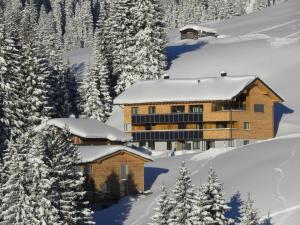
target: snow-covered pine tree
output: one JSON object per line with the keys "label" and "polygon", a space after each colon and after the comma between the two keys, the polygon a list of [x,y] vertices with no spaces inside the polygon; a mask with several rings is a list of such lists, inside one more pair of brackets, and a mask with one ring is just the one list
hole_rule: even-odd
{"label": "snow-covered pine tree", "polygon": [[148,224],[151,225],[169,225],[169,217],[172,210],[172,208],[168,193],[167,188],[165,185],[162,185],[160,195],[158,200],[156,204],[156,208],[153,210],[155,211],[154,214],[151,219],[152,219],[152,222]]}
{"label": "snow-covered pine tree", "polygon": [[132,84],[139,78],[134,69],[134,57],[135,49],[134,36],[136,33],[136,25],[134,19],[134,12],[135,0],[113,0],[110,4],[110,10],[108,22],[108,26],[110,27],[111,43],[112,56],[113,64],[113,75],[117,81],[115,88],[116,95],[121,93]]}
{"label": "snow-covered pine tree", "polygon": [[258,213],[258,211],[254,206],[254,202],[251,197],[250,193],[248,193],[246,201],[243,201],[242,203],[241,210],[240,208],[241,215],[239,219],[240,221],[239,225],[260,225]]}
{"label": "snow-covered pine tree", "polygon": [[96,30],[95,37],[94,55],[95,61],[84,78],[82,84],[80,93],[81,97],[81,108],[82,112],[85,116],[105,122],[110,115],[112,110],[112,99],[110,95],[110,82],[109,78],[110,76],[109,57],[109,53],[107,48],[106,33],[107,35],[106,24],[106,20],[105,15],[101,14],[100,19],[103,23],[98,22],[98,29]]}
{"label": "snow-covered pine tree", "polygon": [[37,224],[63,224],[60,220],[58,210],[54,207],[49,194],[52,190],[53,184],[57,178],[50,176],[51,170],[49,166],[51,161],[47,158],[45,154],[45,150],[46,146],[44,142],[43,137],[41,134],[33,132],[32,134],[29,134],[30,142],[29,140],[28,161],[30,165],[30,190],[30,196],[33,200],[31,204],[36,221]]}
{"label": "snow-covered pine tree", "polygon": [[65,8],[65,1],[63,0],[54,0],[51,2],[51,6],[55,22],[55,27],[58,35],[61,39],[63,37],[65,29],[65,23],[66,23],[65,19],[66,15]]}
{"label": "snow-covered pine tree", "polygon": [[[3,164],[2,156],[1,154],[0,161],[0,196],[3,196],[0,199],[0,210],[2,210],[2,207],[1,207],[3,204],[4,188],[3,190],[4,186],[5,181],[6,183],[6,177],[5,179]],[[3,220],[3,215],[0,211],[0,224],[2,224]]]}
{"label": "snow-covered pine tree", "polygon": [[93,43],[93,38],[94,24],[93,19],[92,4],[91,0],[81,0],[81,20],[82,34],[82,38],[84,42],[83,48],[84,47],[92,47]]}
{"label": "snow-covered pine tree", "polygon": [[48,67],[50,71],[49,82],[50,88],[49,99],[51,107],[52,107],[51,114],[52,117],[67,117],[71,114],[78,114],[76,107],[77,103],[73,102],[77,100],[77,96],[73,89],[77,90],[77,83],[76,79],[66,63],[64,63],[62,58],[63,52],[63,47],[60,39],[55,31],[55,23],[53,15],[54,14],[50,11],[47,15],[46,10],[43,6],[41,9],[39,22],[38,29],[38,33],[42,42],[44,49],[45,55],[48,60]]}
{"label": "snow-covered pine tree", "polygon": [[246,14],[246,2],[248,1],[244,0],[237,0],[236,2],[237,16],[240,16]]}
{"label": "snow-covered pine tree", "polygon": [[[7,85],[7,67],[9,66],[5,58],[6,52],[4,48],[5,43],[4,28],[4,20],[0,21],[0,118],[4,118],[3,105],[5,94],[6,93],[8,88]],[[1,163],[2,155],[3,151],[5,147],[5,126],[4,122],[0,119],[0,163]],[[3,16],[2,12],[0,12],[0,16]],[[1,164],[0,165],[0,170],[1,168]]]}
{"label": "snow-covered pine tree", "polygon": [[103,107],[102,102],[100,97],[99,84],[99,79],[98,74],[95,74],[93,70],[89,68],[89,70],[83,79],[80,89],[80,103],[82,114],[86,117],[94,119],[101,121],[103,120]]}
{"label": "snow-covered pine tree", "polygon": [[208,216],[212,218],[213,224],[224,225],[228,224],[229,223],[229,219],[225,217],[225,214],[228,209],[229,211],[229,206],[228,206],[224,197],[223,188],[223,186],[219,181],[216,173],[211,167],[209,173],[208,178],[208,182],[204,187],[203,191],[204,197],[204,208],[209,214]]}
{"label": "snow-covered pine tree", "polygon": [[268,3],[267,4],[267,0],[256,0],[255,2],[254,0],[253,9],[255,11],[260,10],[266,7],[267,7]]}
{"label": "snow-covered pine tree", "polygon": [[71,50],[76,48],[79,47],[79,39],[78,37],[76,24],[75,17],[74,7],[73,0],[67,0],[65,4],[65,32],[63,37],[64,43],[64,49],[67,50]]}
{"label": "snow-covered pine tree", "polygon": [[[1,55],[4,60],[6,67],[2,67],[1,73],[2,81],[3,88],[5,88],[5,93],[3,97],[2,108],[2,115],[0,119],[2,124],[5,128],[5,132],[4,134],[6,140],[13,139],[20,134],[20,131],[26,122],[26,119],[23,114],[23,110],[24,106],[20,96],[22,96],[22,90],[20,87],[21,67],[22,55],[22,51],[20,43],[20,38],[18,25],[20,22],[20,12],[19,5],[14,5],[14,1],[5,9],[4,16],[4,29],[3,33],[4,37],[3,41],[0,47]],[[15,8],[9,8],[11,7],[17,7]]]}
{"label": "snow-covered pine tree", "polygon": [[191,220],[194,222],[191,224],[196,225],[206,225],[213,224],[213,220],[209,213],[206,209],[205,207],[207,203],[206,201],[207,201],[204,194],[204,186],[200,186],[195,192],[194,200],[193,205],[193,209],[190,214]]}
{"label": "snow-covered pine tree", "polygon": [[146,0],[138,0],[136,6],[134,10],[136,11],[135,15],[136,29],[137,34],[134,37],[136,45],[135,58],[135,68],[138,78],[144,80],[148,80],[159,79],[164,73],[165,62],[164,57],[163,50],[164,52],[165,35],[164,30],[165,32],[164,24],[162,20],[162,13],[160,5],[158,1]]}
{"label": "snow-covered pine tree", "polygon": [[205,20],[208,21],[212,21],[217,20],[219,16],[218,13],[218,0],[208,0],[208,6],[206,15]]}
{"label": "snow-covered pine tree", "polygon": [[26,135],[25,137],[20,138],[17,142],[11,142],[7,150],[4,155],[4,160],[3,171],[5,175],[4,181],[1,192],[3,193],[2,199],[2,203],[0,207],[1,218],[3,219],[2,224],[34,224],[35,219],[33,209],[31,206],[33,199],[31,198],[29,189],[30,183],[30,166],[28,158],[28,153],[29,147]]}
{"label": "snow-covered pine tree", "polygon": [[22,38],[22,58],[20,83],[19,85],[23,95],[18,96],[23,102],[23,115],[26,118],[25,131],[29,128],[35,127],[50,117],[50,106],[48,97],[49,95],[49,88],[48,81],[50,73],[47,63],[48,63],[47,59],[43,53],[43,46],[37,34],[35,20],[36,22],[36,14],[33,5],[28,5],[23,11],[23,16],[21,22],[22,28],[21,32]]}
{"label": "snow-covered pine tree", "polygon": [[34,132],[30,132],[24,134],[14,142],[10,142],[5,153],[3,169],[1,174],[4,174],[4,179],[1,181],[2,203],[0,207],[2,220],[0,224],[25,224],[63,224],[59,222],[58,211],[53,206],[48,195],[52,189],[53,178],[49,177],[50,169],[44,162],[45,158],[44,151],[44,146],[40,139],[36,136]]}
{"label": "snow-covered pine tree", "polygon": [[173,195],[171,201],[172,206],[173,210],[170,214],[170,216],[168,224],[173,225],[187,225],[192,224],[192,219],[191,213],[193,209],[194,193],[194,189],[192,184],[191,183],[191,178],[190,173],[185,164],[183,161],[179,170],[179,174],[174,187],[172,191]]}
{"label": "snow-covered pine tree", "polygon": [[238,14],[237,11],[236,0],[227,0],[226,5],[226,14],[227,12],[226,18],[230,18],[237,15]]}
{"label": "snow-covered pine tree", "polygon": [[89,224],[94,224],[92,220],[92,213],[84,200],[85,192],[83,189],[85,179],[82,174],[77,168],[77,164],[79,161],[79,153],[77,147],[70,142],[71,138],[70,133],[65,130],[60,130],[54,127],[45,127],[42,131],[47,150],[47,155],[50,160],[50,165],[51,171],[50,176],[56,178],[52,188],[51,196],[51,200],[56,209],[58,209],[60,220],[63,224],[73,225],[82,224],[82,225]]}

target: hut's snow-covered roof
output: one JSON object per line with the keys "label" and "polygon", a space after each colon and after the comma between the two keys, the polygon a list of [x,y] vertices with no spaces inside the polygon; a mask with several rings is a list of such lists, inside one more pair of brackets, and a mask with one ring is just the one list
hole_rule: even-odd
{"label": "hut's snow-covered roof", "polygon": [[78,149],[80,153],[80,163],[85,163],[94,161],[111,155],[121,151],[129,152],[130,153],[136,155],[145,159],[148,161],[153,161],[152,157],[146,154],[129,147],[121,145],[106,145],[88,146],[84,146],[78,145]]}
{"label": "hut's snow-covered roof", "polygon": [[256,76],[226,76],[224,77],[217,77],[193,79],[164,79],[145,81],[139,81],[131,86],[114,100],[114,103],[119,105],[126,104],[145,103],[168,102],[180,102],[203,101],[230,100],[237,95],[257,78]]}
{"label": "hut's snow-covered roof", "polygon": [[67,129],[73,134],[83,138],[92,138],[107,139],[111,141],[117,141],[126,142],[131,140],[131,137],[127,134],[118,129],[117,129],[99,121],[94,119],[80,118],[55,118],[57,119],[52,119],[48,121],[47,122],[48,125],[52,125],[58,127],[62,129],[65,128]]}
{"label": "hut's snow-covered roof", "polygon": [[190,24],[191,25],[187,25],[179,29],[181,31],[188,30],[186,29],[191,29],[199,31],[202,31],[210,33],[217,33],[217,30],[213,28],[212,28],[201,26]]}

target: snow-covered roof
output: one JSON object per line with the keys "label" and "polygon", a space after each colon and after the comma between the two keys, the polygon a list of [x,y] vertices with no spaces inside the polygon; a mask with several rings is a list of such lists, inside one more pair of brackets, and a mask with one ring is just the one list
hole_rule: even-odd
{"label": "snow-covered roof", "polygon": [[52,125],[61,128],[66,128],[73,134],[83,138],[94,138],[107,139],[111,141],[117,141],[126,142],[131,140],[131,137],[127,134],[117,129],[99,121],[94,119],[82,118],[76,119],[78,118],[55,118],[57,119],[52,119],[46,122],[48,125]]}
{"label": "snow-covered roof", "polygon": [[217,33],[217,30],[216,29],[202,26],[195,25],[189,24],[191,25],[187,25],[179,29],[181,31],[188,30],[186,29],[191,29],[199,31],[204,31],[210,33]]}
{"label": "snow-covered roof", "polygon": [[91,162],[96,160],[113,154],[121,151],[125,151],[141,157],[147,160],[152,161],[153,161],[152,157],[144,153],[138,151],[129,147],[120,145],[106,145],[88,146],[84,146],[78,145],[78,149],[80,153],[80,162],[83,163]]}
{"label": "snow-covered roof", "polygon": [[256,76],[228,76],[224,77],[217,77],[193,79],[165,79],[146,81],[139,81],[131,86],[114,100],[114,104],[128,104],[143,103],[166,102],[180,102],[201,101],[224,100],[230,100],[241,92],[245,88],[257,78]]}

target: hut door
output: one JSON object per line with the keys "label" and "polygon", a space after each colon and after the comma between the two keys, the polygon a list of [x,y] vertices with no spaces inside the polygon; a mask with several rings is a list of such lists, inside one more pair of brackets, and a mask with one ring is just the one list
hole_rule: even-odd
{"label": "hut door", "polygon": [[121,180],[120,185],[120,197],[123,197],[127,195],[128,193],[128,189],[127,180]]}

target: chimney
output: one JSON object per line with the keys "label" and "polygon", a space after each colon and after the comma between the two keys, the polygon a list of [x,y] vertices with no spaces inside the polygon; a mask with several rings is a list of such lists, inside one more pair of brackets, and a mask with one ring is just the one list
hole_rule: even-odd
{"label": "chimney", "polygon": [[226,77],[227,75],[228,74],[224,71],[221,71],[221,77]]}
{"label": "chimney", "polygon": [[163,79],[169,79],[171,77],[169,75],[165,75],[164,74]]}

